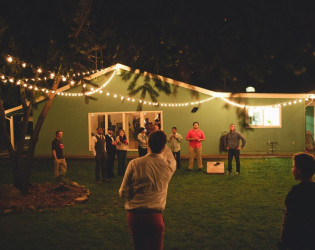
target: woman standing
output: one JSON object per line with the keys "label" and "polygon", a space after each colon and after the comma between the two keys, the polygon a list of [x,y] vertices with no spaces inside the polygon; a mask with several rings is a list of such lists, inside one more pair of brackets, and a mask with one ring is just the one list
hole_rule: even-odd
{"label": "woman standing", "polygon": [[119,132],[119,134],[116,139],[116,148],[118,164],[118,175],[120,176],[124,176],[125,171],[126,167],[127,149],[128,143],[125,133],[125,131],[121,129]]}
{"label": "woman standing", "polygon": [[140,127],[139,129],[139,133],[137,137],[137,138],[139,145],[138,147],[139,157],[141,157],[147,154],[147,140],[146,131],[144,127]]}

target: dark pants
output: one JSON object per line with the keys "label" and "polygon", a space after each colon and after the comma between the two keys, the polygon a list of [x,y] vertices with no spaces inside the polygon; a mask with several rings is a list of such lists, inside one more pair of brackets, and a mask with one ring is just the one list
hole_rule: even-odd
{"label": "dark pants", "polygon": [[240,161],[239,159],[240,151],[236,149],[229,149],[228,152],[228,170],[231,174],[232,166],[233,155],[235,157],[236,165],[236,172],[240,172]]}
{"label": "dark pants", "polygon": [[159,249],[159,250],[163,249],[163,242],[165,225],[164,224],[162,213],[138,213],[128,212],[127,217],[127,223],[133,238],[134,248],[137,250],[142,250],[146,249],[151,250]]}
{"label": "dark pants", "polygon": [[118,150],[116,151],[117,153],[118,169],[118,174],[119,176],[123,176],[125,172],[126,168],[126,163],[127,151],[125,150]]}
{"label": "dark pants", "polygon": [[177,152],[173,152],[174,157],[176,161],[176,166],[178,170],[180,167],[180,150]]}
{"label": "dark pants", "polygon": [[112,150],[114,151],[108,151],[107,154],[107,177],[110,178],[114,177],[114,165],[116,150]]}
{"label": "dark pants", "polygon": [[140,157],[141,157],[147,154],[147,148],[145,148],[145,149],[139,146],[138,148],[139,156]]}
{"label": "dark pants", "polygon": [[96,181],[100,181],[101,179],[101,177],[104,182],[106,178],[107,180],[107,171],[106,164],[107,166],[106,152],[102,152],[104,153],[96,153],[95,160],[96,160],[95,175],[95,179]]}

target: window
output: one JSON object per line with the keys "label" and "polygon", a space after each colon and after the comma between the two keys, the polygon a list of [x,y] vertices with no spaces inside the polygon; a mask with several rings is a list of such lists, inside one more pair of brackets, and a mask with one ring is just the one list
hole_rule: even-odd
{"label": "window", "polygon": [[137,138],[139,127],[147,127],[148,133],[154,124],[158,124],[159,128],[163,130],[162,123],[162,111],[142,111],[140,112],[121,112],[93,113],[89,113],[88,117],[89,127],[89,150],[92,151],[91,144],[91,140],[92,136],[96,133],[96,128],[100,127],[104,128],[106,134],[106,132],[109,127],[112,127],[114,131],[114,136],[118,135],[120,129],[125,130],[126,137],[129,142],[129,151],[136,151],[138,147]]}
{"label": "window", "polygon": [[281,127],[281,108],[279,107],[252,107],[247,109],[247,121],[249,126],[254,127]]}

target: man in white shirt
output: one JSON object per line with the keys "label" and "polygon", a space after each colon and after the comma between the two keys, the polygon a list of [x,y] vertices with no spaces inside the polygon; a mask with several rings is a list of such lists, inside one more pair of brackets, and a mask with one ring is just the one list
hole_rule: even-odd
{"label": "man in white shirt", "polygon": [[[103,182],[108,182],[109,180],[107,177],[107,168],[106,170],[107,164],[107,159],[105,149],[105,137],[103,133],[103,128],[99,127],[98,129],[97,127],[97,133],[96,135],[92,137],[92,151],[96,161],[95,174],[95,179],[96,183],[100,184],[103,180]],[[102,180],[101,182],[101,178],[102,176]]]}
{"label": "man in white shirt", "polygon": [[178,170],[180,167],[180,155],[181,145],[180,145],[183,139],[184,138],[180,135],[182,134],[177,133],[177,129],[178,128],[174,127],[172,129],[172,134],[169,135],[168,140],[170,143],[170,147],[173,153],[175,160],[176,158],[176,164]]}
{"label": "man in white shirt", "polygon": [[148,154],[142,157],[133,160],[128,164],[119,192],[119,196],[126,198],[125,208],[128,212],[127,217],[127,222],[133,238],[135,249],[163,249],[164,228],[165,227],[162,215],[162,211],[165,209],[168,185],[169,182],[176,169],[176,162],[171,151],[166,145],[167,138],[164,131],[159,130],[149,134],[148,147]]}

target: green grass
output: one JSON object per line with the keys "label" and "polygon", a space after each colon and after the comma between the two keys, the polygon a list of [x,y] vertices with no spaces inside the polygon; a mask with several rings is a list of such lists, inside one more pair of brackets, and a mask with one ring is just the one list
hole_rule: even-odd
{"label": "green grass", "polygon": [[[281,218],[285,196],[295,182],[291,175],[292,160],[287,158],[263,158],[259,159],[241,159],[241,176],[235,176],[235,162],[233,162],[233,172],[232,176],[210,175],[195,170],[191,172],[186,171],[188,164],[187,160],[182,160],[182,168],[174,174],[169,186],[167,202],[164,217],[166,228],[164,243],[164,249],[276,249],[276,244],[279,239]],[[126,223],[126,213],[124,209],[124,200],[117,195],[123,177],[115,177],[113,182],[99,185],[94,184],[94,162],[90,160],[68,160],[68,175],[70,179],[86,186],[92,193],[88,202],[81,205],[59,209],[40,211],[30,211],[20,214],[11,214],[0,217],[0,249],[133,249],[132,242]],[[49,159],[36,160],[32,175],[32,182],[43,182],[52,180],[53,172],[53,166]],[[0,185],[12,182],[11,169],[7,160],[1,159],[1,165]]]}

